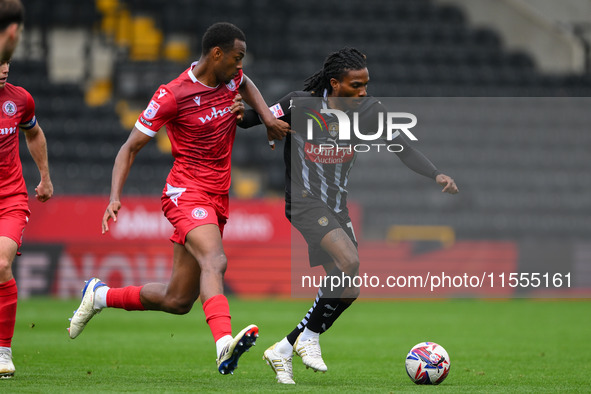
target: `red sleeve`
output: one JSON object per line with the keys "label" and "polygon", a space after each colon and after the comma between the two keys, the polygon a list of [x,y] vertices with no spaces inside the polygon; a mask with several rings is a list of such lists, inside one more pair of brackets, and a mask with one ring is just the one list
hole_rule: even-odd
{"label": "red sleeve", "polygon": [[23,90],[25,97],[25,102],[26,102],[25,106],[19,127],[27,130],[32,128],[36,125],[35,108],[35,104],[34,100],[29,92],[24,89]]}
{"label": "red sleeve", "polygon": [[136,122],[135,127],[146,135],[153,137],[158,131],[163,126],[177,115],[177,104],[174,94],[165,85],[161,85],[159,89],[154,94],[147,107],[140,115]]}

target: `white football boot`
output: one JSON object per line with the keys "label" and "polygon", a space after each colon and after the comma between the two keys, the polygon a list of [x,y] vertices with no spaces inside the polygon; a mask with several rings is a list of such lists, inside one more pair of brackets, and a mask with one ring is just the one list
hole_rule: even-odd
{"label": "white football boot", "polygon": [[15,367],[12,360],[12,353],[10,348],[2,348],[0,351],[0,379],[5,379],[13,377],[15,372]]}
{"label": "white football boot", "polygon": [[267,349],[264,353],[263,358],[276,374],[276,378],[279,383],[286,384],[295,384],[295,381],[293,379],[292,358],[290,355],[287,359],[274,350],[277,343]]}
{"label": "white football boot", "polygon": [[222,375],[233,374],[234,369],[236,369],[238,361],[242,354],[247,351],[253,346],[256,345],[256,340],[259,336],[258,331],[258,327],[255,325],[249,325],[234,337],[221,351],[216,361],[218,366],[218,370]]}
{"label": "white football boot", "polygon": [[92,278],[85,282],[85,286],[82,290],[82,299],[80,305],[70,320],[69,335],[72,339],[76,338],[83,330],[93,316],[100,312],[100,309],[94,307],[94,298],[96,289],[103,286],[107,286],[100,279],[96,278]]}
{"label": "white football boot", "polygon": [[312,368],[316,373],[316,371],[325,372],[327,371],[327,367],[322,358],[321,351],[318,338],[312,338],[304,341],[300,341],[301,335],[297,339],[294,345],[294,350],[302,359],[303,364],[308,368]]}

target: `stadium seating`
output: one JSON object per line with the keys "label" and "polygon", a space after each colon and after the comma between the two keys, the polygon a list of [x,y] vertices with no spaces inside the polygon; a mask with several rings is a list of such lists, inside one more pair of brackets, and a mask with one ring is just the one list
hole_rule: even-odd
{"label": "stadium seating", "polygon": [[[255,81],[269,102],[301,87],[304,79],[319,69],[327,54],[345,45],[356,46],[367,54],[371,77],[370,94],[386,97],[586,97],[591,93],[591,77],[575,75],[545,75],[538,70],[535,60],[525,53],[508,51],[499,35],[491,29],[471,26],[460,8],[440,5],[430,0],[303,0],[287,3],[268,0],[218,1],[173,0],[166,2],[151,0],[54,1],[28,0],[27,29],[85,26],[94,34],[113,35],[112,45],[121,45],[112,78],[114,95],[107,104],[91,108],[84,104],[84,86],[50,83],[45,59],[26,59],[13,62],[10,81],[28,88],[36,100],[38,117],[47,134],[56,193],[85,194],[108,194],[112,164],[117,151],[130,130],[122,125],[115,109],[121,99],[131,107],[141,109],[159,85],[177,76],[190,62],[180,55],[166,57],[165,44],[184,37],[194,59],[198,58],[201,34],[208,25],[219,20],[234,22],[245,30],[249,44],[244,70]],[[541,124],[535,120],[541,109],[530,106],[511,111],[507,117],[517,121],[499,125],[492,116],[483,121],[486,111],[462,114],[468,127],[456,130],[449,128],[420,139],[420,148],[459,183],[461,195],[443,199],[437,187],[401,166],[396,158],[360,158],[351,178],[352,197],[367,205],[364,227],[380,236],[393,224],[453,225],[459,237],[503,238],[518,235],[577,236],[591,230],[582,218],[591,212],[591,169],[584,153],[591,147],[586,108],[576,106],[567,112],[570,123]],[[261,172],[262,190],[281,195],[284,172],[281,150],[271,151],[265,142],[263,127],[247,131],[238,129],[234,155],[235,168]],[[149,144],[136,161],[125,192],[159,194],[172,159],[155,144]],[[117,21],[137,22],[140,17],[144,28],[162,41],[152,41],[148,53],[133,49],[134,40],[117,30]],[[30,161],[23,166],[29,186],[37,181],[35,168]]]}

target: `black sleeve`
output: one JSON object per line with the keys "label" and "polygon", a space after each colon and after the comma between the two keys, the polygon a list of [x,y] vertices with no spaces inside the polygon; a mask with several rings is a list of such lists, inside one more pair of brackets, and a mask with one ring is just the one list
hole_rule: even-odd
{"label": "black sleeve", "polygon": [[238,126],[245,129],[258,125],[262,123],[257,112],[253,109],[247,109],[249,110],[245,110],[244,114],[243,119],[242,121],[238,123]]}
{"label": "black sleeve", "polygon": [[[430,178],[435,179],[437,175],[441,173],[437,168],[423,153],[411,146],[408,138],[402,131],[397,131],[398,135],[390,141],[384,141],[386,142],[400,145],[402,149],[397,154],[401,161],[410,169],[419,174]],[[388,112],[380,101],[370,103],[369,113],[371,114],[369,118],[377,119],[377,112]]]}
{"label": "black sleeve", "polygon": [[405,145],[400,142],[400,138],[405,139],[401,135],[392,141],[403,146],[403,150],[397,154],[398,156],[405,165],[412,170],[417,173],[433,179],[441,173],[431,161],[420,151],[407,144]]}
{"label": "black sleeve", "polygon": [[[285,96],[278,101],[273,104],[270,108],[277,118],[291,124],[291,101],[292,97],[298,96],[297,92],[291,92]],[[249,109],[245,111],[243,120],[238,125],[239,127],[244,128],[249,128],[258,125],[262,123],[258,114],[255,110]]]}

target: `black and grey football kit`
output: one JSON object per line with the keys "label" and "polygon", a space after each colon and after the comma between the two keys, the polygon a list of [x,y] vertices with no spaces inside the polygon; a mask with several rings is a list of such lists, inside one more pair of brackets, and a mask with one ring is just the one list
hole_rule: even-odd
{"label": "black and grey football kit", "polygon": [[[295,91],[285,96],[271,107],[276,117],[290,124],[295,132],[287,136],[284,148],[286,206],[286,216],[308,242],[310,263],[313,267],[333,260],[320,246],[320,242],[324,236],[334,229],[341,228],[346,232],[356,246],[357,245],[347,206],[347,185],[350,172],[354,165],[357,153],[353,147],[355,144],[367,142],[356,139],[353,132],[352,140],[339,140],[337,117],[331,114],[321,114],[321,109],[329,109],[328,100],[312,96],[311,92]],[[421,153],[410,145],[408,139],[401,132],[390,142],[399,145],[402,149],[396,153],[406,166],[420,174],[434,179],[439,173],[435,166]],[[372,97],[360,99],[354,110],[359,114],[360,132],[366,127],[371,133],[377,130],[378,113],[387,111],[380,101]],[[248,110],[239,126],[246,128],[262,123],[254,110]],[[312,117],[312,136],[308,135],[307,123]]]}

